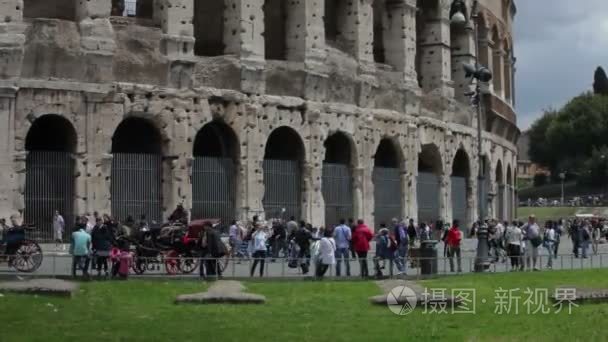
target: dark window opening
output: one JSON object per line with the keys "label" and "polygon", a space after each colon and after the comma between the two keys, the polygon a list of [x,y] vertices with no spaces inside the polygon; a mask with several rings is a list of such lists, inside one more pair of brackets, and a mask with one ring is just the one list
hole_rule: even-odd
{"label": "dark window opening", "polygon": [[71,123],[64,118],[58,115],[45,115],[35,120],[28,132],[26,139],[26,151],[45,151],[68,152],[74,152],[76,147],[77,140],[76,133]]}
{"label": "dark window opening", "polygon": [[268,139],[265,150],[265,159],[280,160],[303,160],[304,154],[304,149],[303,144],[298,134],[293,129],[286,127],[280,127],[272,132]]}
{"label": "dark window opening", "polygon": [[399,164],[397,151],[394,145],[391,141],[387,139],[383,139],[380,144],[374,158],[376,167],[391,168],[399,168]]}
{"label": "dark window opening", "polygon": [[141,18],[148,19],[153,19],[154,15],[154,0],[112,0],[111,15],[114,16],[120,16]]}
{"label": "dark window opening", "polygon": [[227,125],[221,122],[213,122],[204,126],[196,135],[193,152],[194,156],[209,157],[228,158],[235,159],[238,154],[238,144],[236,136],[233,130]]}
{"label": "dark window opening", "polygon": [[286,60],[287,54],[287,38],[286,34],[287,30],[286,24],[287,22],[287,14],[286,10],[287,2],[283,0],[265,0],[264,9],[264,21],[265,27],[264,31],[265,47],[265,58],[271,60]]}
{"label": "dark window opening", "polygon": [[467,155],[464,150],[460,149],[456,154],[453,164],[452,169],[452,176],[457,177],[468,177],[470,172],[469,169],[469,160]]}
{"label": "dark window opening", "polygon": [[338,21],[338,16],[339,2],[342,0],[325,0],[325,14],[324,19],[325,31],[325,35],[326,41],[331,42],[336,42],[339,34]]}
{"label": "dark window opening", "polygon": [[442,170],[441,156],[438,149],[435,145],[424,145],[419,156],[418,170],[420,174],[420,172],[440,174]]}
{"label": "dark window opening", "polygon": [[351,144],[349,139],[344,133],[338,132],[328,137],[324,144],[325,148],[325,163],[342,164],[351,165]]}
{"label": "dark window opening", "polygon": [[437,0],[417,0],[417,6],[418,10],[416,14],[416,38],[417,46],[415,60],[415,65],[419,86],[422,87],[424,79],[423,69],[425,50],[425,45],[431,43],[429,40],[433,36],[427,30],[427,22],[439,17],[439,4]]}
{"label": "dark window opening", "polygon": [[161,138],[160,134],[154,125],[146,119],[138,118],[127,118],[117,128],[112,139],[112,153],[133,153],[156,154],[161,154]]}
{"label": "dark window opening", "polygon": [[496,183],[500,185],[504,185],[504,182],[502,168],[502,163],[499,161],[497,164],[495,175],[496,181]]}
{"label": "dark window opening", "polygon": [[194,28],[194,32],[196,40],[194,50],[195,54],[201,56],[219,56],[224,54],[225,45],[224,42],[224,4],[223,0],[208,0],[200,1],[194,1],[194,18],[193,22]]}
{"label": "dark window opening", "polygon": [[23,16],[26,18],[38,18],[57,19],[75,21],[76,12],[75,7],[75,0],[53,0],[51,5],[49,5],[49,0],[24,0],[23,5]]}
{"label": "dark window opening", "polygon": [[384,25],[385,5],[384,0],[375,0],[373,3],[373,47],[374,61],[377,63],[386,63],[385,51],[384,44]]}

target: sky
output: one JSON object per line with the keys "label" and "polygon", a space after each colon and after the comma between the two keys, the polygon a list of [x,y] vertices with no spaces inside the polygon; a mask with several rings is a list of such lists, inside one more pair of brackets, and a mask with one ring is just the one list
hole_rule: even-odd
{"label": "sky", "polygon": [[541,116],[544,109],[551,108],[558,109],[570,99],[584,91],[592,89],[593,75],[597,66],[603,66],[608,73],[608,0],[516,0],[517,12],[514,25],[514,51],[517,59],[516,66],[516,110],[518,114],[518,125],[522,131],[528,128],[534,120]]}

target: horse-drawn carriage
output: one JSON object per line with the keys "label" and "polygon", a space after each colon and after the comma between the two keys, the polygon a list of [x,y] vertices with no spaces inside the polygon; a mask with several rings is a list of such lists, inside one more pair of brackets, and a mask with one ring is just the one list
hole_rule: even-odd
{"label": "horse-drawn carriage", "polygon": [[187,225],[177,222],[170,223],[160,226],[145,227],[138,229],[131,227],[123,226],[123,234],[122,239],[128,241],[132,246],[132,250],[134,253],[133,271],[137,274],[142,274],[147,271],[160,270],[162,264],[164,266],[166,273],[172,275],[181,273],[184,274],[189,274],[193,272],[199,267],[201,254],[198,242],[200,239],[204,221],[208,221],[216,225],[220,222],[217,220],[194,220]]}
{"label": "horse-drawn carriage", "polygon": [[43,257],[43,253],[41,248],[36,241],[26,238],[26,231],[36,229],[33,227],[29,226],[27,227],[23,227],[11,228],[4,232],[4,241],[0,241],[0,262],[5,261],[8,263],[9,267],[16,269],[17,271],[29,273],[36,271],[42,263]]}

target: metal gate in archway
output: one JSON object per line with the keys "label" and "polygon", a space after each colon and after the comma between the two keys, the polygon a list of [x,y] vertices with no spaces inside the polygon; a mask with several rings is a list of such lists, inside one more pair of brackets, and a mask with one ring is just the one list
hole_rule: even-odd
{"label": "metal gate in archway", "polygon": [[[299,220],[301,213],[301,192],[302,186],[300,164],[299,160],[281,160],[265,159],[263,162],[265,191],[263,200],[263,204],[266,218],[288,218],[292,216]],[[285,212],[281,212],[284,207]]]}
{"label": "metal gate in archway", "polygon": [[462,228],[466,230],[468,224],[467,219],[467,181],[465,177],[456,177],[451,177],[452,215],[452,220],[458,220]]}
{"label": "metal gate in archway", "polygon": [[64,241],[74,222],[73,206],[74,200],[74,159],[71,153],[67,152],[37,151],[29,151],[26,160],[26,171],[24,223],[36,225],[36,238],[42,241],[53,241],[53,217],[55,210],[58,210],[65,220]]}
{"label": "metal gate in archway", "polygon": [[389,168],[375,167],[373,172],[374,194],[374,220],[377,227],[381,223],[391,224],[390,223],[393,218],[401,219],[402,214],[401,175],[399,168]]}
{"label": "metal gate in archway", "polygon": [[233,160],[229,158],[209,157],[196,157],[194,160],[192,174],[192,219],[213,218],[220,218],[224,223],[228,223],[236,218],[235,213],[236,180],[235,173],[235,168]]}
{"label": "metal gate in archway", "polygon": [[148,221],[153,221],[162,222],[162,156],[154,154],[134,153],[113,153],[111,181],[111,200],[112,214],[114,218],[120,221],[124,221],[128,216],[132,216],[136,221],[142,214],[145,215]]}
{"label": "metal gate in archway", "polygon": [[324,163],[322,171],[322,192],[325,204],[325,225],[328,227],[338,224],[341,219],[346,219],[353,218],[353,193],[352,189],[353,181],[350,166],[345,164]]}
{"label": "metal gate in archway", "polygon": [[440,218],[439,198],[440,194],[440,185],[439,178],[436,174],[430,173],[422,172],[418,174],[417,181],[417,193],[418,215],[418,222],[434,222]]}

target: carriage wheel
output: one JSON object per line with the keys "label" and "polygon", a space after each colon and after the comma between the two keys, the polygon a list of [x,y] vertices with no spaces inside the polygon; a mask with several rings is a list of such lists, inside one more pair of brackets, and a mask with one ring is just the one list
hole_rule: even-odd
{"label": "carriage wheel", "polygon": [[10,265],[20,272],[24,272],[29,273],[36,271],[40,266],[42,262],[43,258],[42,250],[38,244],[34,241],[28,240],[24,240],[19,247],[11,259]]}
{"label": "carriage wheel", "polygon": [[140,275],[142,274],[147,270],[148,264],[147,258],[139,257],[136,256],[132,266],[133,271],[137,274]]}
{"label": "carriage wheel", "polygon": [[191,255],[190,255],[183,254],[179,256],[181,260],[177,264],[180,271],[185,274],[190,274],[192,273],[199,267],[200,263],[200,259],[197,258]]}
{"label": "carriage wheel", "polygon": [[164,261],[166,272],[166,273],[170,275],[174,275],[180,272],[180,261],[179,256],[177,252],[173,250],[171,250],[164,255]]}

